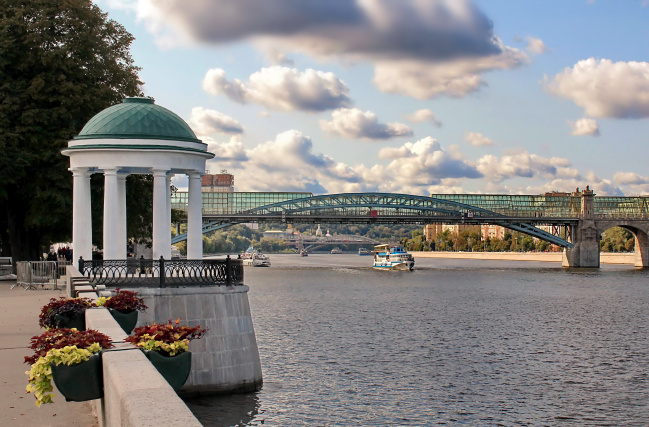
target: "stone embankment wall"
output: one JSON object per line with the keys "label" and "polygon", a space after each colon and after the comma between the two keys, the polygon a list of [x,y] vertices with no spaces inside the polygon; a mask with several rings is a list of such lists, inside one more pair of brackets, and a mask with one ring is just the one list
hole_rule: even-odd
{"label": "stone embankment wall", "polygon": [[192,368],[189,379],[179,392],[182,396],[202,394],[216,394],[258,391],[262,385],[262,374],[259,353],[252,321],[248,298],[249,286],[226,286],[171,288],[142,288],[136,289],[149,308],[139,316],[138,325],[154,322],[161,323],[180,318],[182,322],[191,326],[200,325],[208,330],[205,336],[190,343],[192,354]]}

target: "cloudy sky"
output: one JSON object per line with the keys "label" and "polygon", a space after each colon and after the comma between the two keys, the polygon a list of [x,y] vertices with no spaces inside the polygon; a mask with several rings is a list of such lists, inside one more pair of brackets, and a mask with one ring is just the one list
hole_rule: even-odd
{"label": "cloudy sky", "polygon": [[[649,195],[649,0],[554,0],[534,1],[504,0],[101,0],[96,3],[137,38],[131,52],[141,71],[145,94],[184,118],[217,157],[207,165],[214,174],[225,168],[234,175],[237,191],[306,191],[317,193],[376,191],[426,195],[432,193],[492,193],[537,194],[547,191],[570,191],[590,185],[598,195]],[[185,188],[186,180],[178,176],[174,184]]]}

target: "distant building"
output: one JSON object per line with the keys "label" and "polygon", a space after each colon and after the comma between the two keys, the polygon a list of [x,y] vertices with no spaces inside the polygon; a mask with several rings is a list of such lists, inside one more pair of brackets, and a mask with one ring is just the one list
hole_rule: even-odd
{"label": "distant building", "polygon": [[227,170],[222,170],[220,174],[206,174],[202,176],[202,192],[234,192],[234,175],[227,173]]}
{"label": "distant building", "polygon": [[443,230],[443,224],[439,223],[434,223],[430,224],[426,224],[424,227],[423,232],[424,236],[427,241],[435,241],[438,234],[442,232]]}
{"label": "distant building", "polygon": [[287,235],[286,231],[278,230],[267,230],[262,233],[263,235],[262,239],[277,239],[279,240],[284,239],[288,236]]}
{"label": "distant building", "polygon": [[507,229],[501,226],[490,224],[483,224],[481,227],[481,233],[483,237],[483,241],[485,238],[496,239],[500,239],[500,240],[504,239],[505,234]]}
{"label": "distant building", "polygon": [[423,231],[424,236],[427,241],[436,241],[437,235],[447,230],[453,233],[460,233],[467,230],[477,230],[479,226],[478,225],[460,224],[450,224],[434,223],[425,225]]}

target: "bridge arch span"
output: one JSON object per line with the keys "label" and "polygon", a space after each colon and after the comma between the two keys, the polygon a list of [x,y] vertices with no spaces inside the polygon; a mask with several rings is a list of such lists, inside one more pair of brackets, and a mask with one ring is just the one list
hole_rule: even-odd
{"label": "bridge arch span", "polygon": [[634,264],[636,268],[645,268],[649,267],[649,226],[644,222],[633,220],[600,220],[595,222],[600,240],[603,233],[609,229],[616,227],[622,228],[630,232],[634,235],[635,243],[635,255]]}
{"label": "bridge arch span", "polygon": [[[212,222],[204,225],[203,230],[204,234],[238,223],[261,222],[308,223],[380,223],[387,224],[410,223],[442,223],[476,225],[483,224],[494,224],[527,234],[563,247],[571,247],[572,243],[559,236],[537,228],[534,224],[564,224],[575,219],[549,217],[545,218],[534,215],[516,217],[469,204],[443,198],[392,193],[345,193],[341,194],[321,195],[287,200],[229,214],[208,215]],[[180,235],[172,239],[172,243],[183,240],[184,236]]]}

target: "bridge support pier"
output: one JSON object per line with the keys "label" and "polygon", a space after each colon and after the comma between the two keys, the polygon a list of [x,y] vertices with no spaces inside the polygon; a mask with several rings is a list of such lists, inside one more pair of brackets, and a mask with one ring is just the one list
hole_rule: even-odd
{"label": "bridge support pier", "polygon": [[565,249],[563,255],[562,263],[563,267],[598,268],[600,267],[599,233],[592,220],[582,220],[579,224],[573,231],[573,239],[574,247]]}
{"label": "bridge support pier", "polygon": [[635,253],[634,266],[639,269],[645,268],[649,268],[649,238],[648,234],[643,231],[639,230],[635,230],[634,234],[635,236]]}
{"label": "bridge support pier", "polygon": [[594,193],[588,187],[580,193],[578,189],[573,193],[573,196],[581,196],[581,203],[580,222],[572,229],[572,242],[574,246],[564,250],[562,262],[563,267],[596,268],[600,268],[600,248],[599,246],[600,234],[594,220]]}

